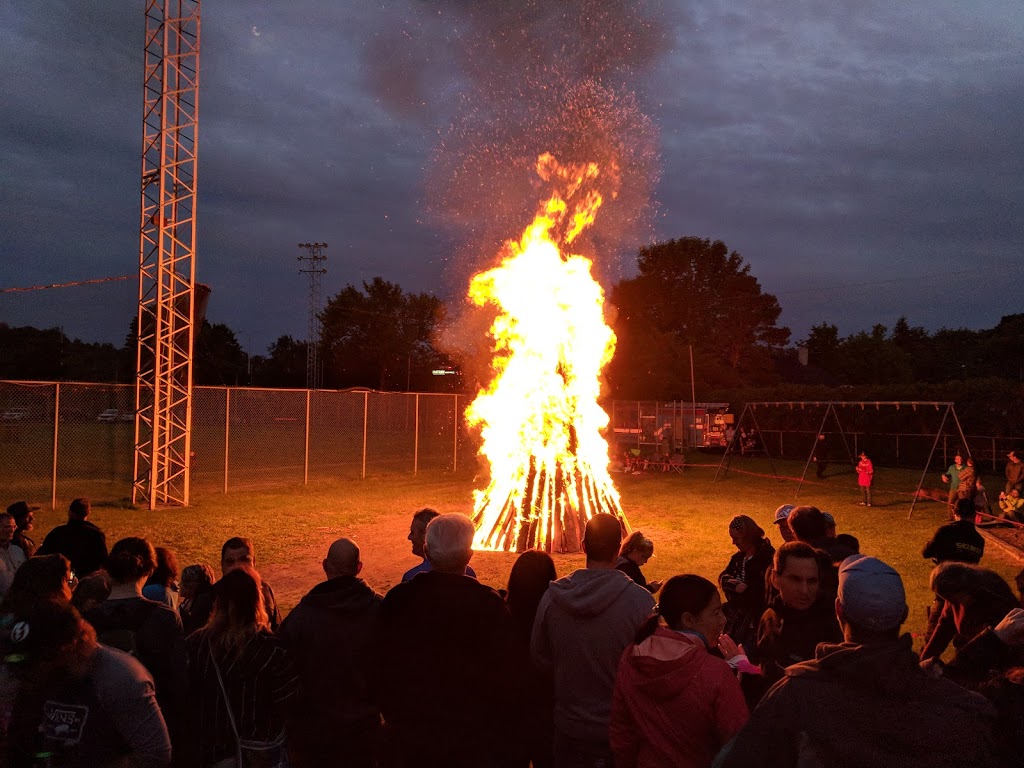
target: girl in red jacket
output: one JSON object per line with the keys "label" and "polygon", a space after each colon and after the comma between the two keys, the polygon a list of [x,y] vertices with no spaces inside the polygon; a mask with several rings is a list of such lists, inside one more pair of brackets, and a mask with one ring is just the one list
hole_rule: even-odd
{"label": "girl in red jacket", "polygon": [[709,652],[718,649],[726,656],[740,658],[737,647],[722,633],[726,623],[717,586],[697,575],[683,575],[670,578],[662,590],[658,613],[639,630],[636,642],[625,649],[619,665],[614,688],[610,726],[610,740],[617,768],[659,768],[666,765],[681,768],[708,768],[719,750],[739,731],[749,716],[741,689],[729,662]]}
{"label": "girl in red jacket", "polygon": [[862,506],[872,507],[872,502],[871,489],[873,482],[873,465],[866,452],[861,452],[859,456],[859,461],[856,467],[858,478],[858,484],[861,489],[863,496],[863,500],[859,504]]}

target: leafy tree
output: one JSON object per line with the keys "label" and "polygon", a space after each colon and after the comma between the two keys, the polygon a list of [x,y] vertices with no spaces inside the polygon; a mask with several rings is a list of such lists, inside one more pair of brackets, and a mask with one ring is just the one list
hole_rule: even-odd
{"label": "leafy tree", "polygon": [[444,315],[444,306],[440,299],[425,293],[406,293],[396,284],[377,277],[362,284],[362,290],[350,284],[330,300],[322,313],[321,351],[324,364],[324,386],[331,387],[366,386],[384,390],[429,387],[430,370],[444,360],[431,343],[432,334]]}
{"label": "leafy tree", "polygon": [[227,325],[220,323],[212,324],[205,319],[195,341],[193,352],[193,380],[196,385],[235,386],[246,382],[248,360],[233,331]]}
{"label": "leafy tree", "polygon": [[306,384],[306,366],[307,344],[303,341],[298,341],[289,335],[282,335],[268,347],[268,356],[253,357],[253,384],[265,387],[304,388]]}
{"label": "leafy tree", "polygon": [[765,293],[742,256],[719,241],[688,237],[643,247],[638,254],[639,275],[616,284],[610,298],[619,311],[615,327],[621,341],[609,375],[618,394],[651,397],[689,397],[689,344],[694,347],[696,375],[703,385],[735,385],[741,383],[765,383],[773,378],[772,353],[789,342],[790,329],[776,325],[782,309],[775,296]]}

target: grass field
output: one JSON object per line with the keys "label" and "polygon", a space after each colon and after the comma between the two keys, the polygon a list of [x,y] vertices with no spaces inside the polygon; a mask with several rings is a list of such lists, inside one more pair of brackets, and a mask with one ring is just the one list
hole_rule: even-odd
{"label": "grass field", "polygon": [[[196,562],[219,563],[219,546],[232,535],[244,535],[255,541],[258,567],[274,588],[283,610],[288,610],[323,577],[320,565],[330,542],[342,535],[353,537],[362,548],[363,577],[381,593],[399,581],[402,573],[417,562],[406,539],[411,512],[425,505],[444,511],[470,512],[474,478],[469,472],[325,482],[273,491],[202,495],[192,507],[149,511],[110,506],[95,506],[92,519],[107,532],[109,544],[127,535],[140,535],[176,550],[181,566]],[[655,556],[644,570],[650,579],[688,572],[715,579],[733,552],[726,527],[735,514],[748,514],[760,523],[776,546],[780,540],[770,520],[777,505],[794,502],[795,482],[745,473],[767,471],[767,462],[737,461],[726,478],[713,482],[718,459],[695,453],[689,460],[707,463],[678,474],[615,475],[630,523],[650,536],[656,544]],[[922,546],[947,517],[944,505],[932,502],[918,503],[913,520],[907,520],[911,494],[919,478],[912,472],[882,469],[876,473],[876,506],[868,509],[856,505],[860,497],[851,471],[832,475],[818,483],[804,483],[798,502],[812,504],[835,515],[840,530],[859,537],[862,552],[880,557],[903,574],[911,614],[906,628],[918,635],[925,627],[925,610],[932,600],[927,581],[932,565],[921,557]],[[504,586],[516,554],[478,552],[472,561],[481,581],[495,587]],[[1022,566],[990,544],[982,563],[1011,581]],[[37,513],[34,536],[39,543],[50,528],[64,521],[64,514],[43,510]],[[560,576],[582,565],[582,556],[556,555],[555,560]],[[775,462],[781,474],[799,475],[802,466]]]}

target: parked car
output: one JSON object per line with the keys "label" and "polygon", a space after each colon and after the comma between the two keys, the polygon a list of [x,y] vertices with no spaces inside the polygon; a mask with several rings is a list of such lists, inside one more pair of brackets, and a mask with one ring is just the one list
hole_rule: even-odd
{"label": "parked car", "polygon": [[123,422],[134,422],[134,412],[128,411],[121,411],[115,408],[105,410],[98,415],[96,420],[99,422],[111,423],[120,421]]}
{"label": "parked car", "polygon": [[24,407],[13,407],[7,409],[2,415],[2,421],[23,421],[28,419],[30,415],[29,409]]}

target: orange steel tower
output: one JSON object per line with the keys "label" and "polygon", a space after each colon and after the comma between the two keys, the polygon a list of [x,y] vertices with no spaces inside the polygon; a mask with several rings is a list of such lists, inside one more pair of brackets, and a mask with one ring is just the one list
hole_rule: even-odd
{"label": "orange steel tower", "polygon": [[195,303],[195,232],[200,30],[200,0],[146,0],[144,107],[142,161],[138,325],[133,501],[153,509],[158,505],[188,505],[189,499],[193,333]]}

